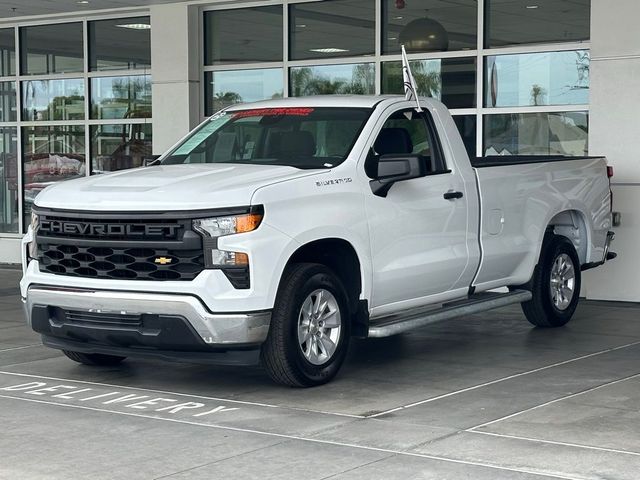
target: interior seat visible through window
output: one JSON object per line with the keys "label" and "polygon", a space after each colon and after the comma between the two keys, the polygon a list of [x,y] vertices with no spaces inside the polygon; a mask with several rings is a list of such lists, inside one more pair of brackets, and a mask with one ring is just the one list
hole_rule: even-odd
{"label": "interior seat visible through window", "polygon": [[444,166],[435,153],[433,147],[433,142],[423,115],[411,108],[393,113],[385,122],[373,146],[373,153],[365,163],[365,173],[371,178],[375,178],[377,171],[377,161],[381,155],[419,155],[425,163],[427,172],[434,173],[445,170]]}
{"label": "interior seat visible through window", "polygon": [[409,154],[413,152],[413,144],[409,132],[403,128],[393,128],[389,127],[382,129],[375,143],[374,148],[378,155],[395,154]]}

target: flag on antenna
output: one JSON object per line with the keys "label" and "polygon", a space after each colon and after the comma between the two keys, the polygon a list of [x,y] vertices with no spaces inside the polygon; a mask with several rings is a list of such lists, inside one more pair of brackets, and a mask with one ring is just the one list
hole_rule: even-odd
{"label": "flag on antenna", "polygon": [[419,102],[414,78],[411,71],[409,63],[407,58],[405,48],[402,44],[402,58],[403,78],[405,94],[405,99],[410,100],[414,99],[416,102],[416,109],[418,112],[422,112]]}

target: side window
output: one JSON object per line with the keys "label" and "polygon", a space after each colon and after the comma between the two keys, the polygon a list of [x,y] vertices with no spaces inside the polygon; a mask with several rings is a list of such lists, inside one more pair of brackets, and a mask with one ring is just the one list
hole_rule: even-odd
{"label": "side window", "polygon": [[[377,159],[382,155],[396,155],[411,154],[421,156],[427,167],[427,172],[432,173],[442,172],[446,170],[440,151],[422,114],[412,109],[397,111],[386,120],[373,145],[374,154]],[[374,177],[373,166],[378,163],[374,161],[365,163],[365,168],[369,177]]]}

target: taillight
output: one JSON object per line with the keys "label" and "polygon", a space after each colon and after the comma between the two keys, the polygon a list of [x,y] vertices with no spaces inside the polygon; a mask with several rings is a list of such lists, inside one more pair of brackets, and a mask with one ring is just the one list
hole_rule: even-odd
{"label": "taillight", "polygon": [[608,178],[612,178],[614,175],[614,171],[613,166],[607,166],[607,176]]}

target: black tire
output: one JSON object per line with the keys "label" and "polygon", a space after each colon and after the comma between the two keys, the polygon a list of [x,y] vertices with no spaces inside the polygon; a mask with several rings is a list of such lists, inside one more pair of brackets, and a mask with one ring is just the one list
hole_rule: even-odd
{"label": "black tire", "polygon": [[[271,379],[280,384],[293,387],[308,387],[320,385],[329,382],[338,373],[347,353],[350,336],[350,317],[346,292],[341,282],[331,270],[323,265],[310,263],[299,263],[288,267],[283,275],[276,299],[269,332],[266,340],[261,349],[261,362]],[[319,289],[324,289],[332,294],[337,303],[341,320],[341,326],[333,354],[323,363],[319,365],[312,363],[306,358],[298,338],[298,324],[303,303]]]}
{"label": "black tire", "polygon": [[72,360],[82,364],[94,366],[112,366],[121,363],[126,357],[117,356],[101,354],[96,353],[92,354],[71,351],[63,350],[63,353]]}
{"label": "black tire", "polygon": [[[564,326],[570,321],[576,309],[579,299],[581,280],[580,261],[573,244],[566,237],[548,234],[543,243],[540,259],[530,283],[533,296],[532,300],[522,303],[522,309],[529,322],[538,327],[548,328]],[[571,260],[574,278],[573,282],[573,293],[568,304],[559,308],[554,301],[554,297],[552,293],[552,270],[555,262],[558,258]]]}

